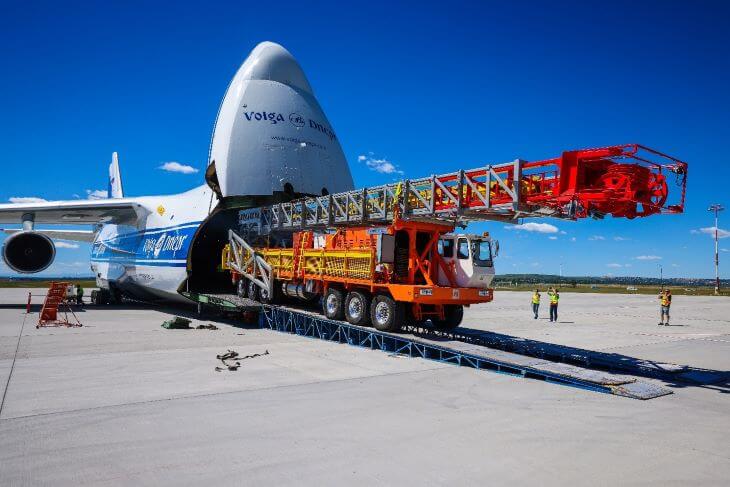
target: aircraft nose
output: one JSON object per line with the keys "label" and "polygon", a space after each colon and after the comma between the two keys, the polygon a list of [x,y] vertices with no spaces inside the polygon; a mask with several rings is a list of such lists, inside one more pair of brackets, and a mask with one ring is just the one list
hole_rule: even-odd
{"label": "aircraft nose", "polygon": [[294,57],[282,46],[276,43],[266,41],[257,45],[246,60],[242,70],[242,80],[263,80],[274,81],[288,85],[313,95],[312,89],[302,69]]}

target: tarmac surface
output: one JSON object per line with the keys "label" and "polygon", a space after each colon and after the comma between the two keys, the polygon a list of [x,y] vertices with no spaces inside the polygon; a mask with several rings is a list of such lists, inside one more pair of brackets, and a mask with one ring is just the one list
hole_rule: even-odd
{"label": "tarmac surface", "polygon": [[[192,325],[215,323],[219,330],[166,330],[159,325],[174,314],[193,317],[192,309],[164,309],[139,305],[87,309],[79,314],[82,328],[35,328],[38,308],[25,315],[26,289],[1,289],[0,298],[0,486],[11,485],[401,485],[405,483],[475,485],[585,485],[727,485],[730,474],[730,298],[674,296],[671,327],[658,327],[658,302],[654,296],[561,293],[559,323],[531,318],[528,293],[497,291],[494,302],[470,308],[462,326],[540,341],[689,366],[723,379],[712,383],[652,380],[675,391],[672,395],[641,401],[525,379],[257,329],[237,327],[217,320],[194,320]],[[241,355],[270,354],[242,360],[239,370],[216,372],[217,354],[233,349]]]}

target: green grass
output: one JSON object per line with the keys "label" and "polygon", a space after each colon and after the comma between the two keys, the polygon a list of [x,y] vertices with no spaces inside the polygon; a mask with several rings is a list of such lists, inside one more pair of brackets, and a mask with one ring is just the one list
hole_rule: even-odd
{"label": "green grass", "polygon": [[68,279],[56,279],[58,280],[51,279],[47,280],[31,279],[24,280],[22,279],[0,279],[0,288],[48,288],[53,281],[58,281],[69,282],[75,284],[81,284],[82,287],[87,288],[96,288],[96,281],[92,279],[74,279],[70,278]]}
{"label": "green grass", "polygon": [[[569,284],[548,283],[534,284],[502,285],[497,282],[494,286],[496,291],[532,291],[536,288],[543,292],[547,291],[548,287],[555,287],[562,293],[588,293],[611,294],[629,294],[658,295],[660,291],[660,286],[634,286],[638,289],[634,291],[627,290],[627,286],[615,284],[597,285],[579,284],[574,287]],[[670,289],[673,295],[696,295],[707,296],[714,295],[714,287],[695,287],[665,286],[665,289]],[[730,296],[730,289],[721,290],[721,296]]]}

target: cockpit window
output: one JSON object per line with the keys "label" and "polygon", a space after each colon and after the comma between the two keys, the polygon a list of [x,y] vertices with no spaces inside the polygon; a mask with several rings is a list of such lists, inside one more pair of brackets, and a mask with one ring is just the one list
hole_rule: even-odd
{"label": "cockpit window", "polygon": [[469,257],[469,248],[468,244],[467,239],[463,238],[459,238],[458,243],[457,255],[459,259],[468,259]]}
{"label": "cockpit window", "polygon": [[438,241],[437,248],[438,254],[444,257],[449,258],[453,258],[454,248],[454,239],[442,239]]}
{"label": "cockpit window", "polygon": [[472,248],[473,260],[474,266],[483,267],[490,267],[493,265],[492,260],[491,246],[489,241],[485,240],[480,241],[476,240],[472,242]]}

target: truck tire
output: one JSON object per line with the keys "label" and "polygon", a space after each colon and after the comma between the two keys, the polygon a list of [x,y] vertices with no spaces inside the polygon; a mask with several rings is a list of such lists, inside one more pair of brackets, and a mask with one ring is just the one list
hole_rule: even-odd
{"label": "truck tire", "polygon": [[370,315],[370,297],[368,293],[364,291],[351,291],[347,296],[344,307],[345,319],[351,324],[358,326],[368,326],[371,324]]}
{"label": "truck tire", "polygon": [[335,320],[342,320],[344,317],[344,295],[342,291],[336,288],[329,287],[325,294],[322,305],[323,307],[323,313],[328,319]]}
{"label": "truck tire", "polygon": [[433,323],[436,328],[442,330],[451,330],[459,326],[463,319],[464,310],[462,305],[445,305],[444,308],[445,320],[434,320]]}
{"label": "truck tire", "polygon": [[248,286],[247,279],[243,278],[241,278],[237,283],[237,295],[242,298],[246,298],[248,295]]}
{"label": "truck tire", "polygon": [[254,301],[259,301],[260,299],[260,288],[251,280],[249,280],[247,284],[247,292],[248,298]]}
{"label": "truck tire", "polygon": [[379,331],[392,332],[399,331],[405,322],[406,310],[404,303],[397,302],[390,297],[385,295],[377,295],[372,301],[370,309],[370,315],[373,326]]}
{"label": "truck tire", "polygon": [[281,302],[281,286],[279,282],[274,281],[272,288],[273,288],[273,292],[270,296],[268,290],[260,289],[259,287],[259,295],[261,303],[270,304],[277,304]]}

